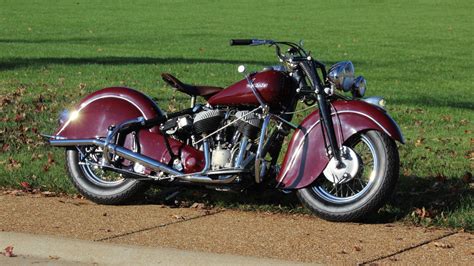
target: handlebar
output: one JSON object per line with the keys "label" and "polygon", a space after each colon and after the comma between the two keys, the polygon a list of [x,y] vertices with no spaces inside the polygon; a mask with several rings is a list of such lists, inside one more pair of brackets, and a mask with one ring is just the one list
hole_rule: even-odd
{"label": "handlebar", "polygon": [[232,39],[230,40],[230,44],[231,46],[242,45],[249,45],[253,42],[252,41],[251,39]]}
{"label": "handlebar", "polygon": [[[247,45],[251,46],[264,45],[275,46],[277,57],[283,62],[294,64],[304,64],[310,61],[314,72],[316,68],[321,68],[323,75],[324,81],[326,78],[326,72],[325,65],[310,56],[310,53],[308,53],[298,44],[291,42],[280,41],[257,39],[230,39],[230,46],[240,46]],[[290,48],[287,53],[282,53],[280,45],[289,46]]]}
{"label": "handlebar", "polygon": [[274,44],[275,42],[271,40],[252,39],[232,39],[230,40],[230,44],[231,46],[244,45],[250,45],[254,46],[257,45]]}

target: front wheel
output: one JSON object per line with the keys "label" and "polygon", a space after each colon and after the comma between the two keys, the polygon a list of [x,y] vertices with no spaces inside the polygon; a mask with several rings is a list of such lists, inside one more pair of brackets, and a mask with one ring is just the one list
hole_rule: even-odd
{"label": "front wheel", "polygon": [[399,157],[397,147],[394,141],[385,134],[380,132],[374,130],[356,134],[343,144],[343,167],[336,167],[337,163],[335,159],[331,160],[322,174],[309,186],[298,190],[297,195],[301,202],[314,213],[322,218],[332,221],[356,221],[379,209],[386,201],[393,191],[399,174]]}
{"label": "front wheel", "polygon": [[142,181],[138,181],[116,173],[102,170],[98,165],[102,158],[102,151],[97,149],[97,147],[79,147],[66,150],[66,167],[71,180],[73,184],[76,188],[83,196],[92,201],[99,204],[106,204],[111,205],[127,203],[143,193],[148,188],[148,184]]}

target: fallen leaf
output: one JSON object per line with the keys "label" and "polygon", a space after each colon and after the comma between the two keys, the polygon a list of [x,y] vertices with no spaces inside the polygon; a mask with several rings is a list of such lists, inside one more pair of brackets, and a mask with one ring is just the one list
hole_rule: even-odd
{"label": "fallen leaf", "polygon": [[7,246],[4,250],[4,252],[2,252],[3,255],[7,257],[16,257],[16,256],[13,252],[14,247],[12,246]]}
{"label": "fallen leaf", "polygon": [[84,83],[80,83],[79,86],[80,91],[81,90],[85,89],[87,85]]}
{"label": "fallen leaf", "polygon": [[46,197],[52,197],[56,196],[56,193],[54,192],[48,191],[44,191],[40,193],[42,194],[42,195]]}
{"label": "fallen leaf", "polygon": [[8,143],[4,143],[2,146],[1,150],[4,152],[6,152],[10,149],[10,145]]}
{"label": "fallen leaf", "polygon": [[415,146],[418,147],[422,145],[425,139],[423,138],[419,138],[421,139],[417,139],[415,143]]}
{"label": "fallen leaf", "polygon": [[32,190],[31,186],[28,182],[24,181],[20,183],[20,186],[24,188],[25,191],[30,191]]}
{"label": "fallen leaf", "polygon": [[24,120],[26,115],[24,113],[22,114],[17,114],[14,121],[17,122],[23,121]]}
{"label": "fallen leaf", "polygon": [[433,242],[434,246],[440,248],[453,248],[453,245],[449,244],[450,243],[438,242]]}
{"label": "fallen leaf", "polygon": [[450,122],[452,119],[452,117],[448,115],[443,115],[441,118],[442,120],[446,122]]}
{"label": "fallen leaf", "polygon": [[21,167],[21,163],[20,163],[16,160],[11,157],[9,157],[8,162],[7,168],[11,170],[12,169],[17,169]]}
{"label": "fallen leaf", "polygon": [[424,208],[426,207],[422,207],[420,210],[420,208],[416,208],[414,212],[411,214],[413,214],[418,217],[421,218],[426,218],[431,217],[431,213]]}
{"label": "fallen leaf", "polygon": [[174,218],[178,220],[185,220],[187,219],[183,216],[179,215],[173,215],[173,219]]}
{"label": "fallen leaf", "polygon": [[463,175],[462,179],[464,183],[470,183],[472,180],[472,173],[468,172],[467,172]]}
{"label": "fallen leaf", "polygon": [[10,191],[5,191],[4,194],[9,195],[17,196],[21,196],[25,194],[24,191],[20,190],[8,190]]}
{"label": "fallen leaf", "polygon": [[203,203],[196,203],[198,202],[194,203],[189,207],[192,208],[203,209],[205,208],[205,204]]}

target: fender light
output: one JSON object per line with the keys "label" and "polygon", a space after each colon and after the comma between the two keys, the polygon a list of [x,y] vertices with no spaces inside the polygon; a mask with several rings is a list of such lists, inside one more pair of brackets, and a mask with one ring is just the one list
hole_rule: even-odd
{"label": "fender light", "polygon": [[381,97],[376,96],[374,97],[370,97],[362,99],[364,101],[368,103],[376,106],[381,108],[381,109],[385,110],[386,105],[386,101]]}
{"label": "fender light", "polygon": [[79,116],[79,111],[73,110],[75,111],[64,110],[60,113],[59,120],[58,118],[59,125],[62,125],[68,121],[72,121],[76,120]]}

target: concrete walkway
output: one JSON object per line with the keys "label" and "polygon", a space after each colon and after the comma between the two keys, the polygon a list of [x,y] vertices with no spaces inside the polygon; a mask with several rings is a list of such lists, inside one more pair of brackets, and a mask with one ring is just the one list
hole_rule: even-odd
{"label": "concrete walkway", "polygon": [[287,265],[293,262],[279,260],[223,254],[215,254],[202,252],[186,251],[168,248],[155,248],[113,244],[49,236],[44,236],[20,233],[4,232],[0,232],[0,244],[5,245],[9,243],[14,243],[18,247],[15,251],[19,256],[10,258],[4,257],[0,257],[0,264],[47,264],[52,263],[57,264],[116,265],[153,265],[157,264],[172,265],[227,265],[231,264],[240,265]]}
{"label": "concrete walkway", "polygon": [[[184,264],[188,263],[197,264],[286,264],[290,261],[295,262],[330,264],[385,263],[416,263],[445,265],[454,263],[467,265],[474,261],[474,234],[448,230],[407,226],[400,224],[378,224],[332,223],[311,216],[218,210],[206,210],[191,208],[174,208],[158,205],[112,206],[97,205],[85,200],[55,197],[50,198],[32,195],[20,196],[0,195],[0,204],[0,250],[10,244],[15,247],[14,251],[28,259],[45,259],[58,264],[62,258],[68,262],[109,264],[128,263],[120,260],[131,260],[135,264]],[[75,243],[80,238],[81,248],[66,249],[60,256],[51,251],[58,250],[54,244],[61,242],[55,238],[47,241],[36,239],[33,233],[41,239],[46,235],[59,237]],[[27,233],[21,242],[5,242],[7,232],[20,232]],[[91,260],[92,252],[82,252],[88,247],[99,252]],[[46,250],[41,256],[35,252],[40,246]],[[137,256],[138,252],[126,250],[143,250],[147,255]],[[15,260],[15,258],[0,258],[0,265],[6,259]],[[258,261],[257,257],[266,259]],[[177,262],[171,259],[180,258]]]}

